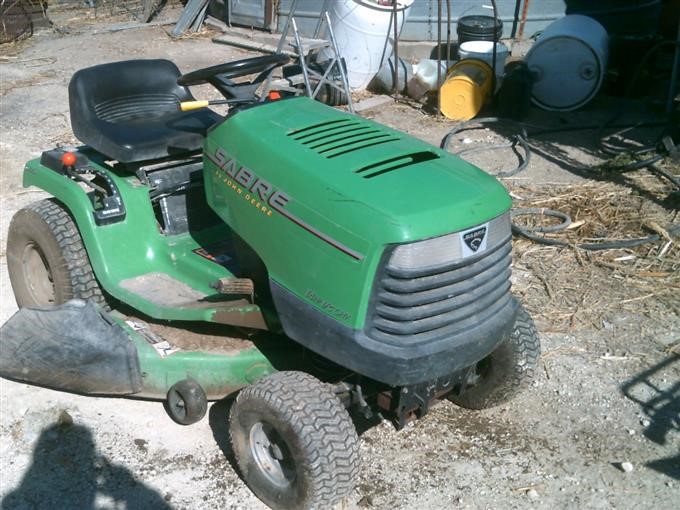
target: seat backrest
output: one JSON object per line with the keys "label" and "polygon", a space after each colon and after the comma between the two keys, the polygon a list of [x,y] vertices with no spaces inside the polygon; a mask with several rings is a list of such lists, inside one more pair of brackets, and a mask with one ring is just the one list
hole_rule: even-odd
{"label": "seat backrest", "polygon": [[98,65],[77,71],[73,76],[69,85],[69,99],[72,128],[76,137],[86,144],[99,123],[126,123],[151,119],[173,112],[177,112],[179,102],[194,99],[188,89],[177,84],[177,79],[180,75],[179,69],[170,60],[131,60]]}

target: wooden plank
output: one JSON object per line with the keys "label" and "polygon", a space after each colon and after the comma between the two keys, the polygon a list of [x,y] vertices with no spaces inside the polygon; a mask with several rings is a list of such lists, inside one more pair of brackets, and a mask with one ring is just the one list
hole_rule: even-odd
{"label": "wooden plank", "polygon": [[[227,35],[221,35],[213,38],[212,41],[216,43],[229,45],[231,46],[273,54],[277,52],[276,46],[270,44],[257,42],[253,40],[237,36]],[[291,51],[283,50],[282,53],[293,57],[297,55]]]}
{"label": "wooden plank", "polygon": [[198,32],[201,28],[206,17],[207,11],[208,10],[209,2],[207,2],[196,18],[191,28],[192,33],[193,32]]}
{"label": "wooden plank", "polygon": [[355,104],[354,105],[355,112],[359,112],[364,111],[381,106],[388,103],[394,102],[394,98],[390,96],[386,95],[381,95],[373,97],[361,101]]}
{"label": "wooden plank", "polygon": [[180,17],[172,33],[172,37],[178,37],[188,29],[197,17],[201,11],[207,4],[209,0],[189,0]]}
{"label": "wooden plank", "polygon": [[175,23],[172,21],[155,21],[153,22],[126,22],[122,23],[112,24],[102,29],[97,29],[93,30],[92,34],[107,33],[122,31],[147,28],[156,26],[171,25]]}

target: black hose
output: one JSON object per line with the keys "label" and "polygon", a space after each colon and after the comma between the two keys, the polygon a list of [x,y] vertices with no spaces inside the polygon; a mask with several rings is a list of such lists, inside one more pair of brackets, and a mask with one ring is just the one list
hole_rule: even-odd
{"label": "black hose", "polygon": [[[546,128],[533,124],[497,117],[482,117],[463,122],[451,130],[443,139],[440,145],[442,149],[447,150],[452,138],[459,133],[472,128],[471,126],[493,123],[501,123],[515,125],[520,134],[514,135],[511,143],[492,145],[470,149],[464,149],[455,153],[459,156],[476,152],[497,150],[505,148],[514,147],[518,144],[523,148],[524,156],[517,167],[513,170],[497,173],[496,177],[508,177],[516,174],[527,168],[531,155],[529,139],[533,137],[563,132],[588,130],[593,129],[602,130],[602,124],[574,126],[564,126],[553,128]],[[680,188],[680,179],[656,167],[652,168],[654,164],[664,159],[666,152],[660,152],[651,157],[625,164],[617,164],[610,160],[606,168],[623,173],[641,169],[648,168],[661,176],[666,178],[675,186]],[[609,125],[615,128],[642,128],[667,126],[668,122],[653,121],[649,122],[638,123],[632,126],[628,124],[622,125]],[[632,155],[640,155],[657,149],[647,147],[632,151]],[[536,130],[528,133],[526,127],[531,127]]]}
{"label": "black hose", "polygon": [[[624,105],[622,101],[619,106],[611,117],[600,126],[598,136],[598,146],[601,151],[607,154],[615,156],[624,153],[631,152],[630,149],[611,146],[605,140],[616,134],[620,134],[622,132],[617,132],[606,135],[603,134],[604,130],[612,126],[610,125],[623,113]],[[636,67],[634,72],[626,88],[624,95],[624,99],[628,98],[631,96],[635,86],[636,86],[643,69],[647,66],[648,60],[658,51],[662,48],[668,46],[672,46],[677,47],[680,43],[680,41],[665,40],[656,44],[645,53]],[[656,142],[655,144],[640,148],[635,150],[641,152],[645,152],[656,149]]]}
{"label": "black hose", "polygon": [[522,227],[523,228],[530,232],[539,232],[546,233],[557,232],[565,229],[570,226],[572,221],[569,215],[560,211],[543,208],[516,208],[511,210],[511,219],[520,216],[535,215],[555,217],[563,221],[560,224],[547,226],[539,226],[530,228]]}
{"label": "black hose", "polygon": [[[494,33],[492,52],[492,91],[496,91],[497,87],[497,76],[496,72],[497,64],[497,45],[501,37],[496,37],[495,31]],[[496,0],[491,0],[494,16],[494,22],[493,20],[494,30],[495,30],[496,21],[498,20],[498,13],[497,9]]]}
{"label": "black hose", "polygon": [[[541,208],[518,208],[511,211],[512,218],[523,215],[539,215],[560,218],[563,222],[557,225],[533,227],[524,227],[512,222],[512,231],[516,234],[541,244],[552,246],[567,247],[575,247],[586,250],[593,251],[612,249],[629,248],[660,240],[661,236],[657,234],[641,238],[607,241],[596,243],[570,243],[537,235],[535,233],[549,233],[561,231],[570,226],[571,220],[567,214],[560,211]],[[595,126],[563,127],[550,129],[513,120],[494,117],[485,117],[462,122],[448,133],[443,139],[440,146],[443,150],[447,150],[452,138],[459,133],[468,129],[475,125],[482,125],[490,123],[504,123],[517,126],[521,134],[516,134],[511,142],[462,150],[455,154],[459,155],[515,147],[518,142],[524,151],[525,156],[518,166],[513,170],[497,173],[496,177],[506,177],[514,175],[527,168],[531,154],[526,127],[530,126],[539,129],[532,136],[578,129],[600,129],[602,126]],[[680,189],[680,179],[659,168],[654,164],[664,158],[665,154],[657,154],[649,158],[624,165],[614,165],[609,167],[622,172],[635,170],[647,167],[652,171],[666,178]],[[674,223],[666,231],[670,236],[680,235],[680,225]],[[659,123],[638,124],[638,127],[659,125]]]}
{"label": "black hose", "polygon": [[[596,251],[612,249],[632,248],[652,242],[658,241],[663,237],[658,234],[651,235],[643,238],[627,239],[605,241],[596,243],[571,243],[555,239],[550,239],[535,234],[535,232],[556,232],[564,229],[569,226],[571,221],[568,215],[559,211],[549,209],[535,208],[518,208],[511,211],[511,218],[522,215],[536,215],[557,217],[563,220],[562,224],[551,226],[527,227],[518,225],[512,221],[512,232],[535,242],[549,246],[568,247],[574,247],[590,251]],[[680,235],[680,224],[673,224],[665,230],[669,236],[673,236]]]}
{"label": "black hose", "polygon": [[503,178],[513,176],[527,168],[531,157],[531,152],[528,141],[528,136],[523,124],[513,120],[496,117],[482,117],[463,122],[454,128],[445,136],[440,145],[443,150],[447,150],[451,140],[456,134],[467,129],[476,124],[497,123],[505,123],[517,126],[520,132],[512,137],[510,142],[501,144],[465,149],[456,153],[456,155],[469,154],[477,152],[497,150],[511,147],[514,148],[519,144],[524,153],[524,157],[520,158],[520,163],[513,169],[496,173],[495,176]]}

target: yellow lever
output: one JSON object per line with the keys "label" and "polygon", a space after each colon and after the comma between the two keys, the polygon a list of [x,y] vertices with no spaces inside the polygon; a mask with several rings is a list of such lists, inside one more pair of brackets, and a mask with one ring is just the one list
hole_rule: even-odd
{"label": "yellow lever", "polygon": [[180,111],[189,111],[209,107],[209,100],[199,100],[197,101],[186,101],[180,103]]}

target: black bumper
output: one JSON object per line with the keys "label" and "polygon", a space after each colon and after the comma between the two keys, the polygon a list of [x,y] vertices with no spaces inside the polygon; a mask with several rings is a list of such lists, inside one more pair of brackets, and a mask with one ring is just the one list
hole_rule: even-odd
{"label": "black bumper", "polygon": [[272,280],[271,286],[274,302],[285,334],[302,345],[340,365],[367,377],[392,386],[401,386],[417,384],[461,370],[486,357],[512,329],[519,304],[512,296],[492,317],[481,320],[477,326],[449,337],[416,344],[398,346],[370,338],[361,330],[354,330],[339,323],[302,300]]}

